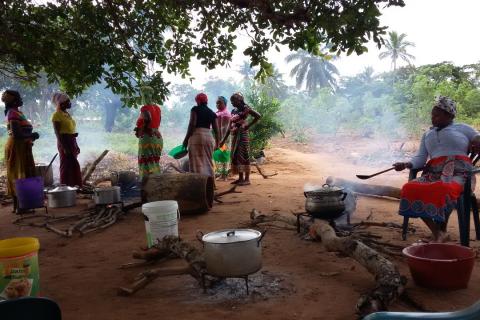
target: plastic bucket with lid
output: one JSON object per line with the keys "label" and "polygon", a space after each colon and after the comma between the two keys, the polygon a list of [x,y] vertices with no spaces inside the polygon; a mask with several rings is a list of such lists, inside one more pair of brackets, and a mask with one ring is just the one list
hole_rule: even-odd
{"label": "plastic bucket with lid", "polygon": [[144,216],[147,238],[147,242],[148,248],[152,246],[164,237],[169,235],[178,236],[178,223],[179,217],[178,202],[171,200],[161,201],[149,202],[142,205],[142,212]]}
{"label": "plastic bucket with lid", "polygon": [[25,237],[21,238],[13,238],[0,240],[0,296],[4,299],[14,299],[27,296],[37,296],[39,292],[39,271],[38,258],[39,242],[37,238],[30,238]]}
{"label": "plastic bucket with lid", "polygon": [[37,177],[33,177],[15,180],[16,195],[18,199],[19,209],[31,209],[40,208],[44,207],[44,181],[42,177],[38,176]]}

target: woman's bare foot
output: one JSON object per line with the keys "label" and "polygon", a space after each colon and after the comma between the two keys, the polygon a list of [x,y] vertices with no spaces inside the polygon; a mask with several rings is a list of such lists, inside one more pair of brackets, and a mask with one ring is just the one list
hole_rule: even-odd
{"label": "woman's bare foot", "polygon": [[239,182],[238,181],[238,185],[243,186],[249,185],[251,184],[249,180],[244,180]]}

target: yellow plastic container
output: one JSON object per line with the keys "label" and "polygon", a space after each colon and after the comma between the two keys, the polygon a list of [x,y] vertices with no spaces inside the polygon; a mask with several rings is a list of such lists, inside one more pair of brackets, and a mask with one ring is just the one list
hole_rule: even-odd
{"label": "yellow plastic container", "polygon": [[20,237],[0,240],[0,297],[7,299],[13,299],[28,296],[37,296],[39,292],[39,276],[38,253],[40,246],[37,238]]}

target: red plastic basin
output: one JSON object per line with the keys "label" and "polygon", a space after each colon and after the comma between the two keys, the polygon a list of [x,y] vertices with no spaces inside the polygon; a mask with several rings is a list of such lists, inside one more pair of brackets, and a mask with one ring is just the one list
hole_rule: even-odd
{"label": "red plastic basin", "polygon": [[415,245],[404,248],[402,252],[407,258],[407,262],[409,266],[411,274],[416,284],[423,287],[439,289],[462,289],[467,287],[470,279],[476,256],[475,252],[470,248],[452,244],[431,243],[433,244],[427,244]]}

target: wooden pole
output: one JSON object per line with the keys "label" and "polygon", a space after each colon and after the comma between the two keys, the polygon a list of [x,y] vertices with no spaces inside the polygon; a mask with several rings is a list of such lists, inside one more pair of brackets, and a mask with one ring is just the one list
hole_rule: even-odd
{"label": "wooden pole", "polygon": [[102,161],[104,157],[108,154],[109,150],[104,150],[100,156],[91,164],[87,165],[85,172],[84,176],[83,174],[82,180],[83,184],[85,184],[95,170],[97,165]]}

